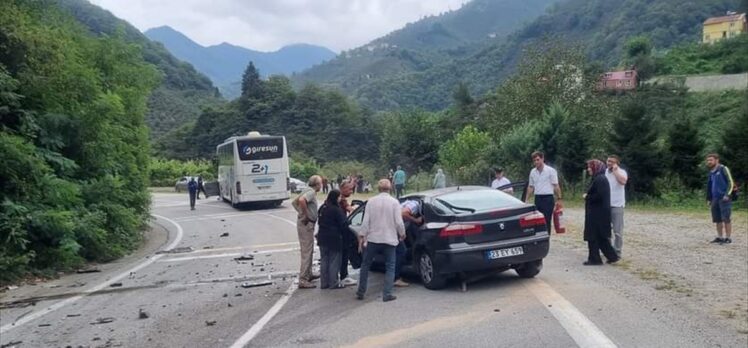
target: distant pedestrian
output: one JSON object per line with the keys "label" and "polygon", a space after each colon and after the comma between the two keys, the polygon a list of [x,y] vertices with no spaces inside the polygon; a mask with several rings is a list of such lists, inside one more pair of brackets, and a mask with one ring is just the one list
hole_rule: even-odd
{"label": "distant pedestrian", "polygon": [[346,215],[339,205],[340,191],[333,188],[329,193],[326,200],[319,210],[317,241],[320,251],[321,256],[320,263],[320,289],[340,289],[344,287],[338,276],[341,265],[341,257],[344,246],[343,242],[344,234],[349,234]]}
{"label": "distant pedestrian", "polygon": [[196,197],[198,190],[198,183],[196,182],[194,177],[191,177],[189,182],[188,183],[188,188],[190,203],[191,210],[195,210],[195,203]]}
{"label": "distant pedestrian", "polygon": [[200,192],[203,192],[205,198],[207,199],[208,197],[204,187],[204,182],[202,176],[198,176],[197,183],[198,186],[197,197],[196,197],[199,201],[200,197]]}
{"label": "distant pedestrian", "polygon": [[625,194],[625,186],[628,179],[628,175],[626,171],[620,167],[620,158],[614,154],[607,157],[607,165],[606,176],[610,185],[611,217],[614,238],[613,245],[619,257],[622,257],[623,234],[624,222]]}
{"label": "distant pedestrian", "polygon": [[[491,189],[498,189],[511,184],[511,182],[508,178],[504,176],[504,169],[499,167],[494,170],[495,177],[491,184]],[[513,193],[513,187],[503,188],[502,191],[508,193]]]}
{"label": "distant pedestrian", "polygon": [[[355,236],[349,231],[343,234],[343,242],[344,246],[341,253],[341,263],[339,273],[341,283],[345,286],[357,285],[357,281],[349,276],[348,269],[349,260],[352,255],[348,254],[353,252],[349,246],[354,243],[356,243]],[[353,184],[349,181],[342,181],[340,187],[340,191],[339,206],[348,216],[354,209],[348,201],[348,198],[353,194]]]}
{"label": "distant pedestrian", "polygon": [[[534,167],[530,172],[527,199],[534,195],[534,202],[536,207],[544,216],[546,220],[547,230],[550,234],[552,221],[553,212],[557,205],[560,208],[562,204],[562,195],[559,183],[557,171],[544,163],[544,154],[538,150],[530,154],[533,161]],[[558,202],[555,201],[554,194],[556,195]]]}
{"label": "distant pedestrian", "polygon": [[327,194],[329,192],[328,179],[324,176],[322,176],[322,190],[323,194]]}
{"label": "distant pedestrian", "polygon": [[393,169],[390,168],[388,174],[387,179],[390,181],[391,185],[394,185],[393,179],[394,177],[394,173]]}
{"label": "distant pedestrian", "polygon": [[585,209],[584,240],[588,242],[588,247],[589,253],[588,258],[583,265],[602,265],[602,260],[600,256],[601,250],[609,263],[615,263],[620,259],[610,243],[611,231],[611,204],[610,185],[605,175],[606,168],[604,162],[597,160],[589,160],[587,163],[587,170],[592,179],[592,181],[584,197],[585,201]]}
{"label": "distant pedestrian", "polygon": [[393,180],[396,193],[396,197],[399,199],[404,193],[404,191],[406,180],[406,174],[402,167],[398,165],[397,167],[397,171],[393,174]]}
{"label": "distant pedestrian", "polygon": [[[732,201],[731,196],[736,187],[728,167],[721,165],[719,155],[715,154],[709,154],[706,158],[706,165],[710,171],[709,173],[706,191],[707,193],[707,203],[711,209],[712,221],[716,224],[717,236],[711,243],[728,244],[732,244],[731,235],[731,213]],[[724,229],[724,238],[723,235],[723,227]]]}
{"label": "distant pedestrian", "polygon": [[309,188],[292,201],[293,206],[297,212],[297,230],[300,246],[300,257],[299,288],[303,289],[316,287],[312,282],[316,277],[312,272],[312,265],[314,245],[314,236],[315,226],[318,216],[318,205],[316,195],[322,188],[322,178],[318,175],[313,175],[308,182]]}
{"label": "distant pedestrian", "polygon": [[394,285],[396,256],[395,249],[399,242],[405,240],[405,229],[401,215],[401,210],[399,202],[389,194],[391,190],[391,183],[386,179],[381,179],[378,184],[379,194],[368,200],[360,231],[359,242],[359,247],[365,251],[359,277],[359,284],[356,296],[358,300],[363,300],[367,289],[369,268],[375,256],[383,255],[385,262],[385,279],[383,291],[383,301],[387,302],[397,299],[392,293]]}
{"label": "distant pedestrian", "polygon": [[446,186],[446,177],[441,168],[437,169],[437,173],[435,175],[433,183],[433,188],[436,189],[445,188]]}

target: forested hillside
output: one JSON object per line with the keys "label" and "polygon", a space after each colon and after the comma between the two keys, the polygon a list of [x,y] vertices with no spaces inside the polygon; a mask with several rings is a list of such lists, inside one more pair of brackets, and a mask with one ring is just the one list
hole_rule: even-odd
{"label": "forested hillside", "polygon": [[[527,47],[548,37],[567,43],[580,43],[588,58],[601,63],[598,69],[615,66],[622,60],[624,43],[633,36],[644,35],[650,37],[656,50],[666,49],[680,43],[700,41],[701,22],[709,17],[723,14],[728,10],[739,9],[740,0],[626,0],[617,1],[597,0],[567,0],[556,3],[546,13],[512,34],[507,40],[486,40],[479,51],[469,56],[415,71],[403,71],[377,79],[369,79],[353,88],[344,83],[337,83],[335,79],[318,79],[323,83],[337,85],[364,105],[376,110],[383,110],[407,107],[420,107],[432,110],[442,109],[449,104],[450,96],[461,81],[466,84],[473,95],[481,95],[494,88],[514,71],[519,58]],[[315,70],[325,69],[333,61]]]}
{"label": "forested hillside", "polygon": [[138,30],[127,22],[116,17],[109,12],[84,0],[54,0],[62,10],[71,15],[93,34],[101,36],[120,35],[125,41],[139,46],[143,53],[145,61],[156,66],[162,76],[161,83],[148,98],[148,111],[146,115],[146,122],[149,127],[151,140],[155,142],[166,132],[196,119],[202,108],[219,103],[220,95],[209,79],[195,70],[189,63],[182,62],[169,53],[161,44],[150,41]]}
{"label": "forested hillside", "polygon": [[263,73],[263,78],[272,75],[290,75],[335,57],[335,53],[324,47],[305,44],[298,44],[286,46],[274,52],[261,52],[226,43],[205,47],[200,45],[181,33],[168,26],[148,29],[144,34],[152,40],[163,44],[173,55],[182,60],[190,63],[197,69],[209,77],[227,99],[233,99],[239,96],[241,92],[240,82],[242,73],[247,65],[251,60]]}
{"label": "forested hillside", "polygon": [[[75,19],[60,10],[55,1],[39,1],[5,0],[0,3],[0,154],[0,281],[6,281],[30,271],[63,270],[79,266],[86,260],[105,261],[120,257],[138,246],[148,215],[150,197],[147,191],[149,158],[148,131],[145,124],[146,102],[151,90],[161,83],[160,70],[146,61],[141,47],[133,43],[123,31],[114,31],[109,35],[94,36]],[[199,82],[172,76],[171,84]]]}
{"label": "forested hillside", "polygon": [[[293,76],[294,83],[299,87],[310,82],[338,88],[350,95],[356,95],[359,88],[401,74],[426,71],[454,60],[470,56],[486,44],[503,42],[504,38],[527,22],[542,14],[546,7],[557,0],[474,0],[467,3],[459,9],[436,16],[429,16],[395,31],[364,46],[343,52],[335,59]],[[371,104],[380,109],[379,105]]]}

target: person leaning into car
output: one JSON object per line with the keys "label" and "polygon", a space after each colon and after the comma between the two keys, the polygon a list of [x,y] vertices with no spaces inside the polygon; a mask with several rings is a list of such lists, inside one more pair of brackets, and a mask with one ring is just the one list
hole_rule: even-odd
{"label": "person leaning into car", "polygon": [[[406,232],[406,239],[408,235],[414,235],[419,226],[423,224],[423,218],[421,215],[421,202],[417,200],[405,200],[401,205],[401,213]],[[395,285],[397,287],[408,287],[409,283],[405,282],[401,277],[402,268],[405,261],[407,249],[406,248],[405,241],[403,240],[397,245],[396,252]]]}
{"label": "person leaning into car", "polygon": [[[561,208],[562,200],[562,195],[557,173],[555,169],[545,164],[544,159],[544,154],[539,151],[534,151],[531,156],[534,166],[529,175],[529,181],[527,199],[534,195],[534,202],[536,207],[545,217],[547,230],[550,234],[553,212],[557,204]],[[558,201],[554,201],[554,192]]]}
{"label": "person leaning into car", "polygon": [[314,245],[314,236],[315,226],[318,216],[318,205],[316,195],[322,188],[322,178],[318,175],[313,175],[308,182],[309,189],[298,196],[292,203],[298,214],[297,219],[297,230],[300,246],[300,258],[299,289],[306,289],[316,287],[312,281],[317,278],[312,274],[312,264]]}
{"label": "person leaning into car", "polygon": [[385,257],[385,279],[383,293],[383,301],[387,302],[397,299],[392,293],[394,285],[396,256],[395,251],[397,244],[405,239],[405,229],[402,218],[401,208],[398,200],[390,196],[391,184],[388,179],[381,179],[378,184],[379,194],[368,201],[360,230],[359,241],[359,249],[365,249],[359,277],[359,285],[356,294],[356,299],[363,300],[366,293],[369,269],[375,256],[381,254]]}

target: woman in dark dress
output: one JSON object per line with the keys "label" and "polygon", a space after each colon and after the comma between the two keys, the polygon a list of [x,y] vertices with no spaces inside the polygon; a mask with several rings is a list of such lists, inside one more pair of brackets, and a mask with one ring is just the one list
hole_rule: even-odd
{"label": "woman in dark dress", "polygon": [[320,283],[321,289],[339,289],[345,286],[339,282],[338,273],[341,267],[341,256],[343,245],[343,234],[348,233],[346,214],[339,205],[340,190],[336,189],[332,189],[329,193],[323,205],[320,207],[318,219],[319,229],[317,235],[317,240],[320,250],[321,257],[320,264]]}
{"label": "woman in dark dress", "polygon": [[603,264],[600,254],[601,250],[605,256],[608,263],[616,263],[619,259],[616,253],[610,242],[611,234],[611,220],[610,187],[607,179],[605,175],[606,166],[602,161],[596,160],[589,160],[587,163],[587,170],[592,179],[591,184],[587,192],[584,196],[585,200],[585,217],[584,240],[588,242],[589,254],[588,259],[583,265],[601,265]]}

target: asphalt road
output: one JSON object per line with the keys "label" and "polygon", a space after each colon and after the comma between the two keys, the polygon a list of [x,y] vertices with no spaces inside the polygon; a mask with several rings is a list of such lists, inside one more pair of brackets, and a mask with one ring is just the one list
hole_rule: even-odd
{"label": "asphalt road", "polygon": [[[469,284],[463,293],[458,282],[441,291],[429,291],[417,283],[397,291],[398,301],[383,303],[381,299],[382,274],[373,273],[366,301],[356,301],[352,287],[340,290],[297,290],[293,281],[298,268],[298,248],[293,211],[288,203],[277,209],[239,211],[213,199],[198,201],[198,209],[190,212],[185,195],[154,194],[154,218],[147,245],[137,253],[111,264],[97,266],[101,272],[68,275],[53,281],[6,291],[0,296],[0,345],[27,347],[269,347],[395,346],[481,347],[748,347],[748,335],[723,330],[708,318],[698,317],[682,302],[616,267],[582,267],[584,255],[555,243],[540,275],[532,280],[520,279],[511,271]],[[190,247],[178,253],[160,253],[156,251]],[[235,257],[252,254],[253,260],[235,261]],[[244,289],[245,281],[250,285],[272,283]]]}

